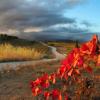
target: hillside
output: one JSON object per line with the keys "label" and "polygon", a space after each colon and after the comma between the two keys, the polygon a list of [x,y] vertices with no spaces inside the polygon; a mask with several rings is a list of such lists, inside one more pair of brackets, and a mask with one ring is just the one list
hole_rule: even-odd
{"label": "hillside", "polygon": [[9,61],[18,61],[29,60],[33,60],[45,58],[52,58],[52,56],[51,52],[48,47],[40,43],[35,41],[31,41],[23,39],[17,38],[19,37],[4,35],[0,35],[0,62]]}

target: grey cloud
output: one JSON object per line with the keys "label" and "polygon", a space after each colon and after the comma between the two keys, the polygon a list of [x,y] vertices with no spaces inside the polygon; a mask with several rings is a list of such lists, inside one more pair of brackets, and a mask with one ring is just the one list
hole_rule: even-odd
{"label": "grey cloud", "polygon": [[[47,27],[51,25],[63,23],[73,23],[74,21],[74,20],[70,18],[66,18],[62,16],[63,11],[73,6],[70,5],[76,2],[76,4],[80,3],[80,0],[72,0],[71,1],[70,3],[69,0],[0,0],[0,15],[1,13],[0,19],[0,23],[1,21],[0,26],[3,27],[10,28],[14,28],[19,29],[29,27],[29,26],[42,27],[46,26]],[[81,0],[82,1],[84,0]]]}
{"label": "grey cloud", "polygon": [[81,24],[85,25],[87,27],[91,27],[92,25],[93,24],[87,21],[83,21]]}
{"label": "grey cloud", "polygon": [[49,30],[49,28],[43,31],[43,32],[52,33],[60,33],[58,32],[62,33],[60,32],[69,33],[86,33],[90,31],[87,29],[85,29],[77,27],[78,28],[71,26],[69,27],[65,27],[51,28]]}
{"label": "grey cloud", "polygon": [[[77,40],[83,39],[82,36],[86,38],[85,39],[89,38],[85,36],[87,35],[88,37],[89,33],[88,34],[89,30],[80,28],[70,27],[60,27],[56,28],[52,27],[54,28],[49,28],[44,30],[40,32],[31,32],[27,34],[28,33],[23,33],[23,35],[22,34],[18,35],[21,37],[23,36],[25,38],[27,38],[27,37],[33,40],[33,39],[42,40],[49,40],[53,39],[51,40],[55,39],[53,40],[58,39],[72,39],[70,40],[75,39],[73,40],[79,39]],[[85,35],[82,35],[83,34]]]}
{"label": "grey cloud", "polygon": [[[51,33],[50,31],[50,35],[48,32],[41,32],[37,33],[32,32],[28,33],[29,34],[25,33],[20,34],[19,38],[20,37],[22,37],[28,39],[26,38],[30,38],[32,40],[43,40],[41,41],[46,40],[68,40],[66,39],[71,40],[85,41],[88,41],[90,38],[91,40],[91,38],[94,33],[89,33],[91,32],[87,33],[89,32],[80,33],[76,33],[62,32],[56,32],[58,33],[53,32]],[[99,41],[100,39],[100,33],[96,33],[98,34]]]}
{"label": "grey cloud", "polygon": [[[71,37],[75,38],[75,34],[90,32],[89,31],[88,29],[84,29],[77,27],[66,27],[52,28],[49,27],[59,24],[69,24],[73,26],[77,24],[76,20],[75,18],[71,18],[65,17],[63,15],[64,11],[68,10],[81,3],[87,0],[0,0],[0,28],[3,28],[1,27],[8,29],[15,29],[20,31],[18,35],[19,36],[25,38],[30,37],[28,38],[35,39],[54,39],[67,38],[71,38]],[[43,31],[39,32],[28,33],[24,33],[23,31],[25,28],[29,28],[30,27],[39,27],[44,29]],[[88,26],[89,26],[89,23],[84,22],[80,24],[84,24]]]}
{"label": "grey cloud", "polygon": [[18,27],[16,28],[20,28],[35,27],[47,27],[57,24],[62,24],[71,23],[69,24],[75,23],[75,19],[63,17],[63,16],[56,14],[47,13],[44,15],[38,15],[40,16],[36,15],[34,16],[30,15],[22,16],[24,15],[20,16],[22,15],[17,15],[13,17],[13,18],[9,16],[8,19],[10,19],[6,21],[3,23],[9,26],[7,27],[11,26],[10,27],[14,28]]}
{"label": "grey cloud", "polygon": [[24,3],[22,2],[26,0],[16,0],[17,1],[13,0],[0,0],[0,13],[2,14],[7,12],[8,11],[13,10],[11,9],[16,9],[21,6],[19,5],[22,5]]}

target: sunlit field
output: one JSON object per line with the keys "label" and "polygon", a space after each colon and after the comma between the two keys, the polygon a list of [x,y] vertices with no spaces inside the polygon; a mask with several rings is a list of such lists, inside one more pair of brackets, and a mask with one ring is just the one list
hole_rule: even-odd
{"label": "sunlit field", "polygon": [[48,45],[55,46],[57,49],[57,51],[63,54],[68,54],[75,46],[76,45],[75,42],[69,42],[71,43],[65,42],[48,42]]}
{"label": "sunlit field", "polygon": [[48,47],[44,46],[41,44],[34,45],[34,43],[32,47],[30,46],[15,46],[8,43],[4,43],[6,44],[0,44],[0,61],[16,61],[29,60],[40,59],[44,57],[46,55],[48,55],[49,51]]}

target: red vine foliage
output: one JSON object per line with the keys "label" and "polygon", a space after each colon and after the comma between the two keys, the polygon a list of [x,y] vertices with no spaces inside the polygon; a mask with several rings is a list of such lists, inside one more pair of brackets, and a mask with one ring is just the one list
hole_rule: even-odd
{"label": "red vine foliage", "polygon": [[[65,80],[67,81],[69,77],[71,77],[76,81],[74,82],[78,82],[79,81],[78,76],[81,76],[83,70],[87,71],[88,73],[92,73],[93,71],[92,72],[92,67],[90,65],[90,61],[93,61],[95,65],[95,66],[100,65],[100,45],[98,44],[98,40],[97,35],[94,35],[91,40],[83,44],[78,48],[78,47],[73,49],[68,55],[61,63],[61,65],[57,71],[58,72],[55,72],[49,75],[48,74],[44,74],[44,75],[38,78],[34,81],[31,82],[31,86],[32,92],[34,96],[38,96],[38,95],[42,94],[45,99],[46,100],[50,100],[51,97],[52,99],[53,100],[62,100],[63,96],[64,98],[64,100],[68,100],[68,97],[67,92],[61,92],[61,90],[59,89],[54,89],[50,90],[48,89],[52,84],[56,84],[58,79],[62,80],[61,81]],[[99,49],[97,51],[97,45]]]}

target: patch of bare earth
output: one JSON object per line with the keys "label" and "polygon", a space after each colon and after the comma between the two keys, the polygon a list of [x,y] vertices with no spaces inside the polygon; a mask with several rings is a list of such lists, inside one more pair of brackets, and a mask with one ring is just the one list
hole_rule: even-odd
{"label": "patch of bare earth", "polygon": [[[51,74],[49,73],[55,72],[60,65],[59,61],[55,61],[57,62],[41,63],[37,64],[33,66],[34,65],[24,66],[20,66],[20,69],[15,70],[17,71],[11,70],[7,71],[6,69],[4,72],[0,72],[0,100],[37,100],[34,96],[33,98],[32,92],[30,88],[30,84],[29,84],[31,80],[35,80],[38,77],[45,73]],[[92,100],[100,100],[100,73],[99,75],[100,71],[99,68],[96,72],[95,70],[95,86],[96,90],[94,94],[95,94],[94,99]]]}
{"label": "patch of bare earth", "polygon": [[32,92],[30,88],[30,82],[31,80],[35,80],[38,77],[45,73],[48,73],[49,74],[56,71],[59,66],[60,65],[58,61],[57,62],[41,63],[37,64],[33,66],[34,65],[24,66],[20,66],[20,69],[15,70],[17,71],[11,70],[8,71],[6,70],[2,72],[0,72],[0,100],[37,100],[33,97]]}

